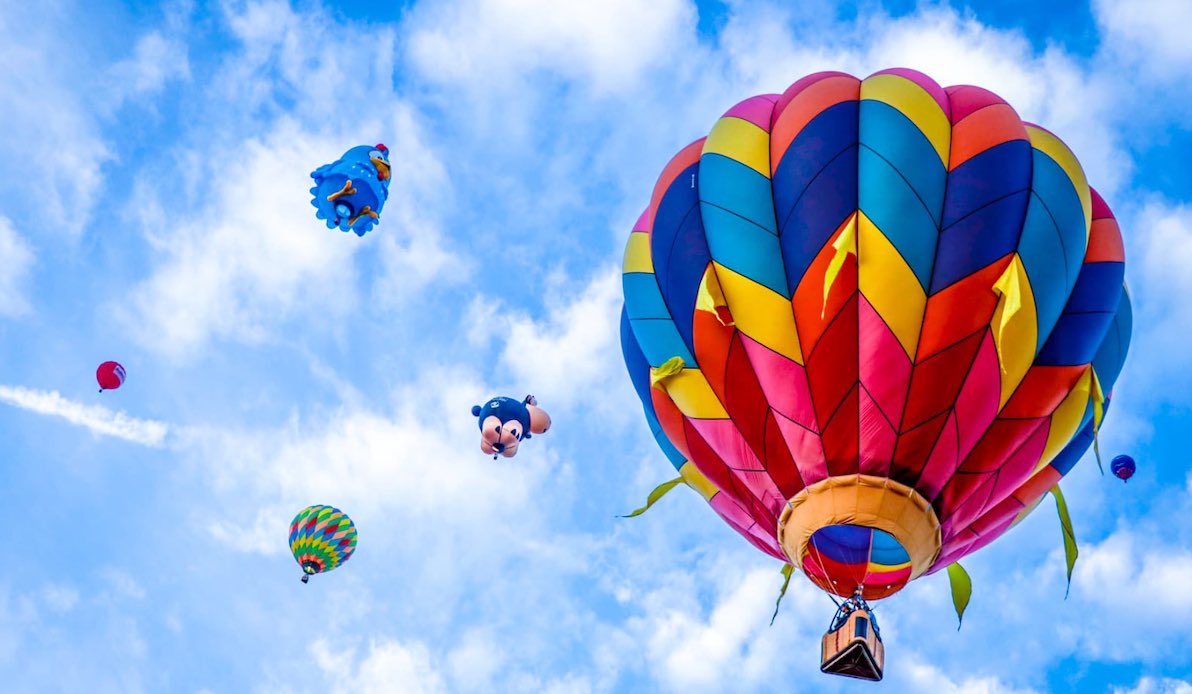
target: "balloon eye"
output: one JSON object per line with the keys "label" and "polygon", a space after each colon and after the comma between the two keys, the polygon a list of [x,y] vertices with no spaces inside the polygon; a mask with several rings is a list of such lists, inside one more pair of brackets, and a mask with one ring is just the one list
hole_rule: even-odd
{"label": "balloon eye", "polygon": [[501,432],[501,426],[499,425],[497,425],[495,429],[496,434],[500,434]]}
{"label": "balloon eye", "polygon": [[518,435],[518,431],[515,429],[514,429],[509,432],[516,438]]}

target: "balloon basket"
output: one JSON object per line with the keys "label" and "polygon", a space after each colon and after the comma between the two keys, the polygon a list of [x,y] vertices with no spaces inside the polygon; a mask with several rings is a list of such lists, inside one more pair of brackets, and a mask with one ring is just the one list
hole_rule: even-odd
{"label": "balloon basket", "polygon": [[821,672],[871,681],[881,681],[884,669],[884,647],[872,612],[864,601],[855,598],[844,603],[838,610],[828,631],[822,638]]}

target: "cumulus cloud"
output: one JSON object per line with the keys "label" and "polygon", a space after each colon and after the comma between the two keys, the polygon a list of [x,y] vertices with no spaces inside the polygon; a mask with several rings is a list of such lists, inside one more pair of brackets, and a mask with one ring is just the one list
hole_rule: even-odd
{"label": "cumulus cloud", "polygon": [[42,391],[19,386],[0,385],[0,401],[31,412],[62,418],[72,424],[83,427],[96,434],[113,437],[146,446],[161,447],[169,431],[169,425],[158,421],[134,418],[121,411],[115,411],[100,405],[87,405],[65,398],[56,391]]}
{"label": "cumulus cloud", "polygon": [[443,677],[434,666],[426,646],[419,642],[407,644],[393,641],[383,641],[370,643],[366,653],[357,663],[354,650],[338,651],[325,639],[318,639],[311,647],[311,653],[333,691],[366,694],[381,694],[399,689],[410,694],[432,694],[448,691]]}
{"label": "cumulus cloud", "polygon": [[1093,10],[1107,50],[1128,63],[1131,67],[1145,75],[1167,79],[1186,77],[1192,69],[1192,45],[1188,42],[1184,28],[1192,24],[1192,6],[1180,0],[1139,0],[1128,4],[1109,0],[1092,0]]}
{"label": "cumulus cloud", "polygon": [[1145,676],[1140,679],[1136,685],[1128,689],[1120,687],[1116,687],[1112,690],[1113,694],[1192,694],[1192,684],[1187,681],[1168,678],[1160,678]]}

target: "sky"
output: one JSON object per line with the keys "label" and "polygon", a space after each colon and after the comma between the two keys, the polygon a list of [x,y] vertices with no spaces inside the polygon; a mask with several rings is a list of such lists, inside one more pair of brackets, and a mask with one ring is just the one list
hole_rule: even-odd
{"label": "sky", "polygon": [[[830,2],[463,0],[381,3],[4,0],[0,24],[0,322],[0,497],[10,528],[0,579],[0,680],[10,692],[903,692],[1190,694],[1192,682],[1192,471],[1181,445],[1192,421],[1192,166],[1190,5],[1181,0],[1050,2]],[[620,262],[625,240],[665,162],[735,102],[827,68],[863,76],[894,65],[920,69],[942,84],[984,85],[1068,142],[1122,224],[1135,317],[1133,345],[1100,437],[1102,451],[1134,455],[1139,473],[1126,485],[1099,474],[1091,452],[1063,482],[1081,551],[1067,599],[1061,531],[1051,501],[966,563],[975,591],[959,632],[944,573],[922,578],[878,607],[886,648],[886,680],[879,686],[819,674],[819,642],[833,605],[797,575],[771,627],[781,568],[734,533],[690,489],[678,488],[639,519],[619,519],[674,471],[652,440],[619,354]],[[363,238],[322,227],[309,203],[309,172],[354,145],[388,144],[394,173],[381,224]],[[347,564],[304,585],[286,543],[289,519],[313,503],[335,504],[357,522],[360,547]],[[470,407],[498,394],[535,394],[555,424],[509,461],[482,456]],[[97,394],[93,369],[106,358],[122,361],[130,376],[120,390]]]}

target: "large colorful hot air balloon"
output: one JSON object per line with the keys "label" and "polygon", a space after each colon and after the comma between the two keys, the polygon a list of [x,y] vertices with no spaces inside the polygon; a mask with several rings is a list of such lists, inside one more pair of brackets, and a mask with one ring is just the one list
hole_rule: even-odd
{"label": "large colorful hot air balloon", "polygon": [[293,520],[290,527],[289,542],[292,553],[303,571],[302,583],[306,583],[311,575],[335,569],[349,559],[355,551],[357,543],[357,531],[351,519],[339,509],[324,505],[314,505],[302,510]]}
{"label": "large colorful hot air balloon", "polygon": [[98,366],[96,373],[96,377],[101,393],[105,390],[112,390],[120,388],[126,377],[126,372],[123,366],[117,362],[113,361],[105,361]]}
{"label": "large colorful hot air balloon", "polygon": [[1022,121],[1010,105],[979,86],[941,87],[921,72],[891,68],[862,80],[836,71],[801,78],[782,93],[750,97],[731,108],[704,137],[681,150],[667,165],[629,239],[624,259],[622,341],[625,362],[657,441],[687,482],[701,492],[725,521],[761,550],[798,568],[822,589],[843,597],[882,598],[986,545],[1010,527],[1068,472],[1095,438],[1130,341],[1131,311],[1124,285],[1124,250],[1117,223],[1066,145],[1048,130]]}

